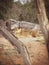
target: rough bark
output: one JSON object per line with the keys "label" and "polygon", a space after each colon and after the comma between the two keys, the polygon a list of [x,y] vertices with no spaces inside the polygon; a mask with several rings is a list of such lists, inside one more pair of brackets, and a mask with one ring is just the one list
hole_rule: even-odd
{"label": "rough bark", "polygon": [[[44,0],[35,0],[35,4],[36,4],[37,16],[38,17],[38,21],[39,21],[40,27],[42,31],[46,41],[47,49],[48,49],[48,53],[49,53],[49,33],[48,33],[49,32],[47,28],[47,25],[48,25],[48,19],[46,14],[46,9],[45,9]],[[49,55],[49,54],[48,55]]]}
{"label": "rough bark", "polygon": [[8,39],[11,43],[12,44],[18,48],[18,50],[21,54],[23,58],[24,62],[25,65],[32,65],[28,54],[27,51],[26,47],[24,46],[22,42],[13,36],[8,30],[3,27],[0,27],[0,29],[1,33],[5,36],[4,37]]}

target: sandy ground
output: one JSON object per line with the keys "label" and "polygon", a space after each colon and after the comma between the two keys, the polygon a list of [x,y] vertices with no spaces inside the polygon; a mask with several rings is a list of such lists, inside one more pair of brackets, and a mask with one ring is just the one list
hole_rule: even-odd
{"label": "sandy ground", "polygon": [[36,38],[19,38],[19,40],[21,40],[23,42],[26,47],[31,60],[32,64],[35,65],[48,65],[48,58],[47,54],[48,56],[47,51],[46,45],[44,41],[43,39],[42,41],[42,36],[40,40],[40,38],[34,39]]}
{"label": "sandy ground", "polygon": [[[23,42],[26,47],[32,63],[32,65],[49,65],[48,62],[48,57],[46,45],[44,40],[43,37],[39,37],[35,38],[30,36],[31,37],[18,36],[19,40]],[[18,49],[14,47],[15,46],[12,46],[10,42],[1,35],[0,36],[0,65],[24,65],[23,59],[21,55],[22,54],[18,54],[20,53],[16,50]]]}
{"label": "sandy ground", "polygon": [[0,38],[0,65],[24,65],[23,62],[23,58],[22,60],[21,54],[18,54],[20,53],[16,50],[18,49],[16,48],[13,46],[12,46],[10,42],[2,36]]}

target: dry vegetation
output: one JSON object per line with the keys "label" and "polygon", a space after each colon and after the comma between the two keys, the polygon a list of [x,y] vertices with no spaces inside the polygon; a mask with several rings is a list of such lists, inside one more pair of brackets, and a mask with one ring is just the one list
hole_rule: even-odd
{"label": "dry vegetation", "polygon": [[22,28],[18,29],[20,28],[15,28],[13,31],[13,34],[14,32],[15,36],[19,36],[20,37],[21,36],[26,37],[30,36],[28,37],[38,37],[42,36],[42,35],[41,31],[40,31],[36,29],[30,29],[32,30]]}

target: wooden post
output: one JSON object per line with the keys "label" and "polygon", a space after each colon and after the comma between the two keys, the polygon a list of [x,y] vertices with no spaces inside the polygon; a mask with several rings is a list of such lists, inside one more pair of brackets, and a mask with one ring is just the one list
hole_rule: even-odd
{"label": "wooden post", "polygon": [[[47,49],[48,49],[48,53],[49,53],[49,30],[47,29],[48,19],[46,14],[45,5],[44,5],[44,0],[35,0],[35,4],[36,4],[37,17],[38,17],[38,20],[40,25],[40,27],[42,31],[46,41]],[[49,55],[49,54],[48,55]]]}

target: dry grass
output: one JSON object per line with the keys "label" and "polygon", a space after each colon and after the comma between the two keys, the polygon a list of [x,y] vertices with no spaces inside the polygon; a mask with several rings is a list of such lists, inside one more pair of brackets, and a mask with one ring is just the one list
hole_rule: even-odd
{"label": "dry grass", "polygon": [[34,37],[40,37],[41,35],[39,32],[39,30],[33,30],[35,29],[30,30],[22,28],[23,29],[19,28],[21,29],[15,28],[13,31],[16,36],[18,35],[20,38],[20,36],[29,37],[27,36]]}

